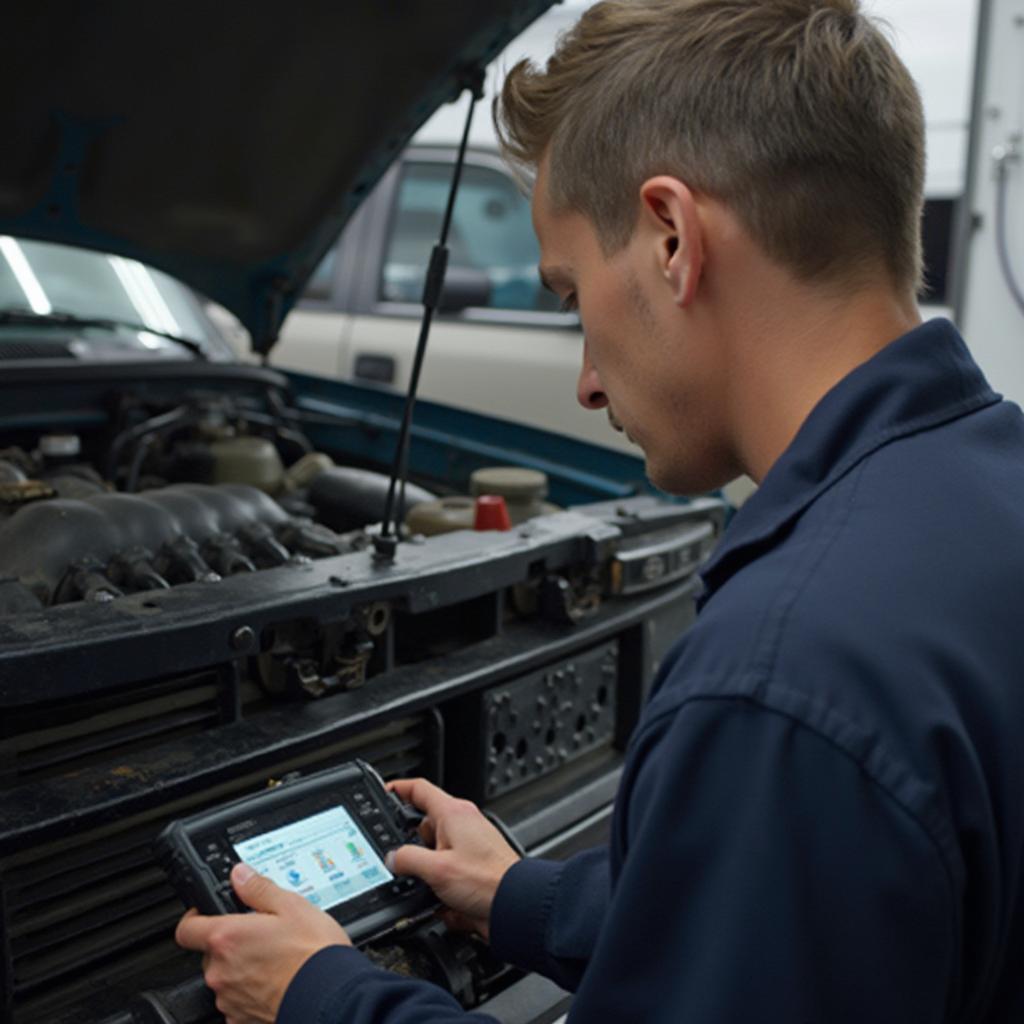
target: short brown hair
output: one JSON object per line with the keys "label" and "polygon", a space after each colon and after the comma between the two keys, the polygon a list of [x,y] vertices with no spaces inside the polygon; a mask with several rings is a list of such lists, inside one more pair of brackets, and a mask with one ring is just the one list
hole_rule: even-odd
{"label": "short brown hair", "polygon": [[877,25],[860,11],[858,0],[605,0],[586,10],[576,25],[561,38],[544,72],[526,60],[514,65],[495,104],[495,120],[503,151],[514,162],[532,169],[549,153],[549,193],[556,208],[577,210],[589,217],[606,251],[614,251],[630,240],[638,210],[628,200],[651,175],[666,173],[727,204],[766,253],[804,280],[848,280],[883,265],[897,287],[917,288],[921,277],[920,219],[923,201],[924,129],[920,96],[910,75]]}

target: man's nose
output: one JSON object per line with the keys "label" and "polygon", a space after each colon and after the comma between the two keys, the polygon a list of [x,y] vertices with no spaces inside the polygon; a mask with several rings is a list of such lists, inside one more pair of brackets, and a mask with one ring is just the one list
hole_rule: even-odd
{"label": "man's nose", "polygon": [[595,410],[605,408],[609,403],[596,370],[590,360],[587,346],[584,340],[582,363],[577,385],[577,400],[586,409]]}

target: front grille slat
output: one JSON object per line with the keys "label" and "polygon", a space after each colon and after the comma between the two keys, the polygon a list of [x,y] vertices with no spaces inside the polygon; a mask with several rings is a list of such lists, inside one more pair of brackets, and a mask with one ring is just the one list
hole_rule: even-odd
{"label": "front grille slat", "polygon": [[[154,987],[160,987],[160,983],[172,984],[188,973],[198,970],[198,956],[181,950],[169,937],[135,946],[104,964],[99,965],[89,972],[78,975],[58,987],[39,985],[19,996],[14,1018],[15,1024],[50,1024],[58,1018],[65,1022],[80,1019],[79,1006],[101,999],[109,1009],[121,1008],[138,994],[139,988],[133,980],[141,977],[154,978]],[[101,1013],[105,1019],[107,1011]]]}
{"label": "front grille slat", "polygon": [[44,714],[37,709],[9,710],[3,716],[0,744],[0,787],[5,788],[83,768],[102,762],[128,759],[134,752],[223,724],[226,683],[218,669],[212,669],[177,680],[165,680],[134,686],[120,693],[59,706]]}
{"label": "front grille slat", "polygon": [[77,936],[71,941],[53,947],[41,954],[15,960],[15,991],[19,996],[41,985],[53,986],[54,979],[65,973],[69,959],[81,968],[104,965],[119,954],[129,951],[139,944],[166,937],[169,922],[173,923],[182,913],[179,903],[173,910],[169,900],[162,904],[139,913],[107,931],[103,944],[97,943],[95,933]]}
{"label": "front grille slat", "polygon": [[23,777],[38,776],[42,771],[51,774],[56,770],[66,770],[70,767],[81,768],[103,760],[110,760],[112,755],[122,760],[136,750],[147,748],[155,741],[168,742],[180,736],[216,726],[220,722],[217,708],[201,708],[193,711],[166,715],[141,723],[135,723],[74,742],[66,742],[55,749],[48,747],[23,755],[19,766]]}
{"label": "front grille slat", "polygon": [[[161,871],[154,866],[128,876],[112,877],[104,884],[93,884],[55,898],[48,893],[36,902],[27,903],[21,912],[11,915],[8,935],[16,958],[22,949],[31,950],[33,935],[36,943],[53,944],[55,927],[73,920],[79,922],[78,931],[93,930],[107,920],[117,920],[132,912],[126,905],[137,906],[143,893],[166,889]],[[153,902],[151,897],[140,902]]]}

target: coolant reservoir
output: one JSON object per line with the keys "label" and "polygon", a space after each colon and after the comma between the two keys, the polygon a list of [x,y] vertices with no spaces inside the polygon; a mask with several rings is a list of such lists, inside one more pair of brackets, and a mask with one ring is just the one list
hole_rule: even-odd
{"label": "coolant reservoir", "polygon": [[535,516],[559,511],[559,507],[544,501],[548,492],[548,479],[545,473],[533,469],[500,466],[481,468],[470,476],[470,492],[475,497],[482,495],[498,495],[505,499],[512,525],[516,525]]}
{"label": "coolant reservoir", "polygon": [[283,485],[285,472],[281,458],[274,444],[266,438],[246,436],[216,440],[210,444],[210,451],[214,459],[214,483],[238,483],[250,485],[270,494],[278,493]]}
{"label": "coolant reservoir", "polygon": [[433,501],[418,504],[409,511],[405,519],[406,526],[413,533],[429,536],[459,530],[473,530],[475,515],[475,500],[465,496],[450,496]]}
{"label": "coolant reservoir", "polygon": [[537,470],[500,466],[483,468],[474,472],[469,479],[472,497],[454,496],[421,504],[410,510],[404,521],[410,531],[428,536],[462,529],[473,530],[475,518],[475,497],[482,495],[499,495],[505,499],[512,526],[535,516],[559,511],[559,507],[544,501],[548,488],[548,476]]}

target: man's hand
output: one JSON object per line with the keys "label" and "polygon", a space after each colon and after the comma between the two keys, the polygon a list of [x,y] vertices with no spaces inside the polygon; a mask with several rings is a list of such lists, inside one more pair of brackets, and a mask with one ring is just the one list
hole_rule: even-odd
{"label": "man's hand", "polygon": [[488,940],[491,907],[499,885],[508,868],[519,860],[519,856],[472,802],[455,798],[424,779],[394,781],[387,786],[404,801],[412,804],[427,814],[420,826],[420,835],[432,850],[409,844],[399,848],[388,859],[388,864],[395,873],[419,877],[428,884],[448,909],[443,915],[450,928],[475,932]]}
{"label": "man's hand", "polygon": [[204,952],[203,966],[206,983],[216,993],[216,1005],[229,1024],[272,1024],[289,983],[306,960],[320,949],[333,945],[352,945],[342,926],[301,896],[283,890],[244,864],[237,864],[232,871],[231,882],[240,899],[257,913],[206,917],[191,909],[180,921],[174,938],[184,948]]}

